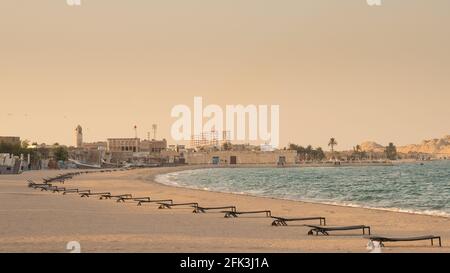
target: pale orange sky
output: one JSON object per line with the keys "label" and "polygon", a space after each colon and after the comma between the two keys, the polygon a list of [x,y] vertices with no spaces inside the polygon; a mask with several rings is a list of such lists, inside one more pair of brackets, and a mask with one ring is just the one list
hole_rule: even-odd
{"label": "pale orange sky", "polygon": [[450,133],[450,0],[383,0],[382,7],[369,7],[364,0],[299,0],[279,1],[257,0],[160,0],[82,0],[82,7],[70,7],[62,0],[1,0],[0,5],[0,135],[16,135],[32,141],[73,145],[73,131],[77,124],[83,125],[85,141],[103,140],[109,137],[133,137],[133,125],[138,125],[140,138],[145,138],[153,123],[159,124],[158,136],[170,139],[171,109],[176,104],[192,105],[194,96],[204,96],[204,104],[279,104],[281,120],[280,137],[282,146],[291,142],[326,147],[328,138],[335,137],[339,144],[338,149],[347,149],[365,140],[373,140],[383,144],[392,141],[399,145],[418,142],[425,138],[440,137]]}

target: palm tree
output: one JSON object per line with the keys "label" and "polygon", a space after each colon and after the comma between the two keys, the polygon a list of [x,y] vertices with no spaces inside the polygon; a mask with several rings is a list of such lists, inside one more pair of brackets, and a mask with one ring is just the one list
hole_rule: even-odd
{"label": "palm tree", "polygon": [[331,137],[333,138],[330,138],[328,145],[330,148],[331,146],[331,153],[333,159],[334,157],[334,146],[336,146],[338,144],[335,138]]}
{"label": "palm tree", "polygon": [[362,150],[360,145],[356,145],[353,149],[354,150],[352,155],[353,159],[356,159],[361,160],[362,158]]}
{"label": "palm tree", "polygon": [[328,145],[329,146],[331,147],[331,153],[334,153],[334,146],[338,145],[337,140],[336,142],[335,138],[330,138]]}

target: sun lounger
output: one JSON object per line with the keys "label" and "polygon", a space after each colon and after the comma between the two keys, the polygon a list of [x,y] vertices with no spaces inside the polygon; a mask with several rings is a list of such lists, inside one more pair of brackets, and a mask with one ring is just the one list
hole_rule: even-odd
{"label": "sun lounger", "polygon": [[115,201],[120,202],[125,202],[127,200],[138,201],[142,200],[146,200],[150,201],[150,197],[120,197]]}
{"label": "sun lounger", "polygon": [[236,218],[240,215],[249,214],[260,214],[265,213],[266,217],[272,217],[271,215],[271,211],[269,210],[264,210],[260,211],[246,211],[242,212],[234,211],[225,211],[225,218]]}
{"label": "sun lounger", "polygon": [[198,203],[193,202],[189,203],[173,203],[169,204],[164,202],[158,203],[160,206],[159,205],[159,209],[171,208],[177,206],[185,206],[194,207],[194,208],[198,207]]}
{"label": "sun lounger", "polygon": [[69,189],[65,188],[64,192],[63,190],[63,195],[65,195],[67,193],[79,193],[79,189],[74,189],[76,188],[72,189]]}
{"label": "sun lounger", "polygon": [[59,178],[55,179],[51,182],[58,182],[64,184],[67,179],[68,181],[68,178]]}
{"label": "sun lounger", "polygon": [[311,217],[295,218],[291,218],[277,217],[273,216],[272,218],[276,219],[272,222],[272,226],[287,226],[287,222],[302,221],[318,220],[320,221],[320,225],[326,225],[326,218],[324,217]]}
{"label": "sun lounger", "polygon": [[80,193],[80,197],[87,197],[99,195],[111,194],[108,192],[96,192],[92,193],[91,192],[87,193]]}
{"label": "sun lounger", "polygon": [[47,191],[48,187],[51,187],[47,185],[36,185],[32,187],[35,189],[40,189],[42,191]]}
{"label": "sun lounger", "polygon": [[48,183],[52,182],[53,178],[44,178],[42,179],[44,183]]}
{"label": "sun lounger", "polygon": [[213,207],[202,207],[198,206],[194,209],[193,213],[205,213],[206,211],[213,210],[218,210],[229,209],[233,212],[236,212],[236,208],[235,206],[231,206]]}
{"label": "sun lounger", "polygon": [[308,235],[313,235],[314,233],[317,235],[320,233],[324,235],[329,235],[329,233],[327,232],[334,231],[339,231],[358,230],[362,230],[363,232],[363,236],[366,232],[366,228],[368,231],[369,236],[371,233],[370,226],[361,225],[351,226],[344,226],[328,227],[320,226],[308,225],[304,225],[306,226],[311,228],[311,229],[308,233]]}
{"label": "sun lounger", "polygon": [[36,189],[41,189],[41,191],[46,191],[52,188],[52,187],[56,187],[51,184],[35,184],[31,186],[33,187],[31,188]]}
{"label": "sun lounger", "polygon": [[48,179],[43,179],[43,182],[46,183],[51,183],[56,182],[65,183],[63,182],[67,179],[61,178],[46,178]]}
{"label": "sun lounger", "polygon": [[73,175],[69,174],[65,174],[63,175],[59,175],[55,177],[47,178],[43,178],[44,183],[57,182],[65,183],[64,182],[65,180],[72,179]]}
{"label": "sun lounger", "polygon": [[66,189],[63,193],[63,195],[65,195],[69,193],[88,193],[92,192],[90,190],[86,190],[72,189]]}
{"label": "sun lounger", "polygon": [[104,199],[121,198],[124,197],[132,197],[132,195],[130,194],[115,195],[107,194],[103,194],[105,195],[101,195],[99,199],[101,200]]}
{"label": "sun lounger", "polygon": [[41,187],[41,191],[51,191],[55,192],[58,188],[57,186],[48,186],[46,187]]}
{"label": "sun lounger", "polygon": [[29,179],[27,180],[28,184],[28,187],[34,187],[32,186],[37,184],[33,181],[34,180]]}
{"label": "sun lounger", "polygon": [[381,247],[384,247],[384,242],[400,242],[419,241],[429,240],[431,241],[431,245],[434,246],[434,240],[437,239],[439,244],[439,247],[442,247],[441,237],[440,236],[430,235],[424,235],[426,236],[408,237],[391,237],[371,236],[367,237],[370,241],[374,241],[379,242]]}
{"label": "sun lounger", "polygon": [[163,203],[170,202],[168,203],[173,204],[173,200],[171,199],[162,199],[160,200],[139,200],[137,204],[137,206],[141,206],[143,202],[144,203]]}
{"label": "sun lounger", "polygon": [[39,187],[47,187],[52,186],[51,184],[39,183],[30,182],[28,185],[28,187],[34,188],[35,189]]}
{"label": "sun lounger", "polygon": [[64,187],[56,187],[50,190],[54,191],[53,192],[53,193],[58,192],[58,193],[62,191],[65,191],[67,189]]}

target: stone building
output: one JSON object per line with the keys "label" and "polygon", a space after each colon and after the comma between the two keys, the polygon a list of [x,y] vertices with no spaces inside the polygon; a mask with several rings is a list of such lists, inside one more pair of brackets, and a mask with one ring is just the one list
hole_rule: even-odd
{"label": "stone building", "polygon": [[167,149],[167,143],[166,139],[162,139],[164,140],[144,140],[140,142],[140,146],[139,149],[142,153],[143,152],[159,153]]}
{"label": "stone building", "polygon": [[140,151],[139,146],[140,148],[140,139],[138,138],[108,138],[107,141],[107,151],[110,152],[132,152],[130,153],[138,152]]}
{"label": "stone building", "polygon": [[248,165],[294,165],[296,162],[296,151],[288,150],[278,150],[276,151],[267,152],[257,151],[222,151],[200,152],[189,152],[185,153],[185,159],[187,164],[194,165]]}

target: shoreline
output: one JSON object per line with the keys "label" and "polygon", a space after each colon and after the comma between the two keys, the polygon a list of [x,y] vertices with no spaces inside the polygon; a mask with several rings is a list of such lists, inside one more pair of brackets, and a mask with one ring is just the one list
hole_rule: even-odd
{"label": "shoreline", "polygon": [[[218,167],[206,165],[204,164],[202,168],[199,164],[196,168],[189,168],[185,170],[169,172],[155,175],[148,180],[152,183],[157,183],[163,185],[176,188],[182,188],[215,193],[221,194],[221,193],[237,195],[238,196],[247,196],[251,197],[273,199],[277,200],[297,202],[313,204],[334,206],[350,208],[359,208],[378,211],[384,211],[389,212],[402,213],[414,215],[421,215],[434,217],[438,217],[446,219],[450,219],[450,214],[444,212],[440,212],[436,211],[436,214],[406,209],[400,208],[387,208],[377,207],[355,204],[343,204],[338,202],[328,201],[300,200],[279,197],[258,195],[244,192],[221,191],[212,189],[203,189],[199,187],[192,186],[172,185],[163,182],[157,181],[158,177],[173,173],[194,170],[202,170],[222,168],[228,168],[224,166]],[[264,166],[258,165],[260,167],[246,166],[242,166],[237,168],[264,168]],[[265,166],[267,168],[276,168],[276,166],[271,167]],[[311,167],[317,167],[316,165]]]}
{"label": "shoreline", "polygon": [[[222,213],[193,214],[191,208],[160,209],[154,204],[146,204],[140,207],[132,202],[121,203],[95,198],[82,198],[78,196],[36,191],[26,187],[26,178],[32,178],[38,181],[40,177],[61,173],[57,171],[40,171],[12,177],[0,177],[0,215],[4,221],[0,222],[0,252],[67,252],[65,246],[68,241],[80,241],[83,252],[174,252],[178,253],[193,252],[223,252],[228,253],[247,252],[367,252],[366,247],[367,239],[363,238],[359,232],[345,232],[329,236],[307,236],[308,229],[302,224],[316,224],[315,222],[293,223],[286,227],[274,227],[270,225],[272,219],[256,216],[248,216],[231,219],[224,218]],[[338,225],[366,224],[371,226],[374,235],[408,236],[432,233],[442,236],[443,248],[431,247],[427,242],[388,244],[382,252],[450,252],[450,219],[435,216],[421,215],[304,202],[198,190],[168,186],[149,179],[161,174],[191,169],[191,167],[181,167],[138,169],[124,172],[85,174],[67,182],[67,187],[87,188],[97,191],[108,191],[114,193],[130,193],[134,196],[150,196],[155,199],[170,198],[177,202],[197,201],[202,205],[214,206],[221,205],[234,205],[240,210],[270,209],[273,215],[287,217],[322,216],[327,218],[327,224],[331,226]]]}

